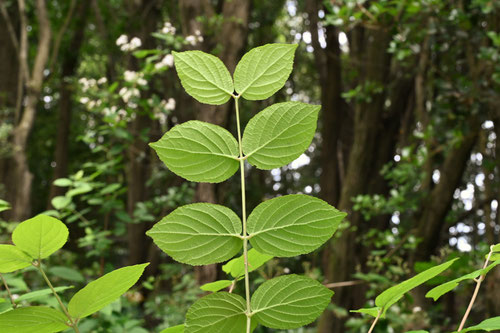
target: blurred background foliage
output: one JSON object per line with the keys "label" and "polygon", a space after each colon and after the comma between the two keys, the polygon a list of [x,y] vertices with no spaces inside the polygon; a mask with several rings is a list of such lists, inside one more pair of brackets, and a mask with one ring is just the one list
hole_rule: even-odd
{"label": "blurred background foliage", "polygon": [[[182,323],[187,308],[203,293],[198,286],[225,276],[219,265],[193,268],[176,263],[158,250],[144,234],[152,224],[180,205],[200,201],[226,204],[240,214],[238,178],[219,184],[191,184],[169,172],[147,146],[173,126],[193,118],[208,121],[236,131],[231,105],[216,107],[197,103],[183,92],[173,66],[172,51],[200,49],[220,57],[232,72],[241,56],[252,47],[274,42],[299,43],[293,73],[285,87],[269,100],[241,105],[244,124],[258,111],[275,102],[294,100],[323,105],[317,135],[306,153],[286,167],[269,171],[248,169],[247,198],[250,210],[263,200],[288,193],[304,193],[320,197],[350,214],[342,229],[321,251],[297,258],[275,259],[252,274],[252,289],[266,278],[294,271],[317,279],[335,290],[332,304],[318,321],[294,332],[366,332],[371,320],[347,311],[368,305],[379,292],[445,259],[461,257],[445,278],[449,280],[480,267],[490,244],[499,243],[500,101],[500,2],[489,0],[273,0],[52,0],[0,0],[0,199],[0,242],[7,243],[17,222],[42,212],[61,218],[70,227],[70,241],[58,257],[50,258],[50,274],[57,286],[77,287],[117,267],[147,261],[152,263],[137,288],[81,325],[80,332],[157,332],[166,327]],[[380,332],[400,332],[413,329],[427,329],[434,333],[454,329],[471,295],[473,284],[464,284],[435,304],[424,298],[426,290],[443,280],[434,280],[391,309],[376,329]],[[4,275],[20,304],[56,304],[50,295],[25,294],[44,287],[30,270],[24,273]],[[475,323],[490,316],[500,315],[500,271],[491,272],[470,320]],[[259,327],[258,333],[275,331]],[[7,299],[3,288],[0,297]]]}

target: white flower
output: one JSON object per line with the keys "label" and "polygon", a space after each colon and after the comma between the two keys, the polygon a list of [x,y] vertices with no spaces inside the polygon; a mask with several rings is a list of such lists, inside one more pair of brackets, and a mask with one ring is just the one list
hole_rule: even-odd
{"label": "white flower", "polygon": [[170,34],[174,35],[176,32],[176,28],[172,26],[173,25],[169,22],[165,22],[165,23],[161,31],[162,33],[166,34]]}
{"label": "white flower", "polygon": [[97,82],[99,84],[103,84],[107,82],[107,78],[105,77],[100,78]]}
{"label": "white flower", "polygon": [[171,54],[167,54],[160,62],[169,67],[172,67],[174,63],[174,56]]}
{"label": "white flower", "polygon": [[130,44],[131,50],[133,50],[139,48],[142,44],[141,40],[137,37],[135,37],[131,39]]}
{"label": "white flower", "polygon": [[167,104],[166,102],[165,109],[168,110],[174,110],[176,106],[176,102],[175,99],[171,98],[169,98]]}
{"label": "white flower", "polygon": [[80,98],[80,103],[85,104],[87,104],[89,102],[89,98],[87,97],[84,97]]}
{"label": "white flower", "polygon": [[163,63],[161,62],[157,62],[159,63],[156,63],[154,67],[155,67],[156,70],[159,70],[164,68],[167,66]]}
{"label": "white flower", "polygon": [[125,81],[130,82],[135,82],[137,80],[139,76],[137,72],[133,71],[126,70],[124,73],[124,77]]}
{"label": "white flower", "polygon": [[195,36],[191,35],[190,35],[185,38],[186,42],[187,42],[192,45],[196,45],[197,41],[197,38]]}
{"label": "white flower", "polygon": [[137,81],[138,84],[142,86],[146,86],[147,85],[147,81],[143,78],[139,78]]}
{"label": "white flower", "polygon": [[128,36],[123,34],[116,40],[116,45],[119,46],[121,46],[128,43]]}

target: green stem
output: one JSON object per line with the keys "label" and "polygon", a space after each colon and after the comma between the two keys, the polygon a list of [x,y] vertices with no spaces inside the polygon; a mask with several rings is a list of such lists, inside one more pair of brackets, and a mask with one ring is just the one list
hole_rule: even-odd
{"label": "green stem", "polygon": [[7,283],[4,278],[2,274],[0,274],[0,279],[1,279],[6,290],[8,294],[10,300],[13,307],[14,308],[18,307],[17,306],[17,304],[16,304],[13,296]]}
{"label": "green stem", "polygon": [[236,114],[237,128],[239,151],[241,182],[242,215],[243,241],[244,271],[245,269],[245,292],[247,308],[247,322],[246,333],[251,333],[251,316],[250,293],[249,275],[248,258],[248,237],[246,227],[246,208],[245,185],[245,180],[244,161],[242,145],[241,132],[240,120],[239,113],[239,96],[234,96]]}
{"label": "green stem", "polygon": [[79,330],[77,326],[77,323],[71,316],[68,312],[65,306],[57,293],[54,288],[44,271],[40,260],[37,261],[39,262],[33,264],[39,271],[43,277],[45,281],[51,290],[58,302],[61,308],[68,319],[71,325],[70,325],[74,330],[77,333],[79,333]]}
{"label": "green stem", "polygon": [[[473,293],[472,297],[464,315],[457,331],[461,331],[464,327],[467,319],[469,315],[477,297],[481,284],[485,277],[485,275],[482,275],[475,279],[476,283],[476,287]],[[490,251],[485,262],[484,261],[483,269],[487,268],[488,263],[493,252],[493,246],[490,246]]]}

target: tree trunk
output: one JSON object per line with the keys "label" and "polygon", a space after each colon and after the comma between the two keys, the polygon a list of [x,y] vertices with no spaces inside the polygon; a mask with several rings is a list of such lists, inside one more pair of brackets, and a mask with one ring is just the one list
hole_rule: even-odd
{"label": "tree trunk", "polygon": [[68,176],[68,150],[71,122],[71,116],[73,104],[73,93],[74,85],[70,80],[75,74],[78,64],[80,49],[83,43],[85,35],[85,30],[90,4],[89,0],[79,3],[76,9],[74,28],[75,30],[67,52],[62,61],[60,95],[58,113],[57,137],[54,157],[55,165],[52,178],[50,192],[48,200],[48,206],[51,206],[50,202],[53,197],[65,194],[65,189],[54,185],[54,180]]}

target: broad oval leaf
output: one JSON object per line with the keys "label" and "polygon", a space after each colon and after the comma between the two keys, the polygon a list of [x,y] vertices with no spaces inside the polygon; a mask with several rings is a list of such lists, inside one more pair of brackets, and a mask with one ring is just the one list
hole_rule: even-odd
{"label": "broad oval leaf", "polygon": [[426,295],[427,298],[433,298],[435,302],[438,299],[443,295],[449,292],[459,285],[459,283],[465,280],[471,279],[475,279],[481,275],[486,275],[488,272],[499,264],[500,264],[500,260],[497,260],[486,268],[477,270],[468,274],[435,287],[429,291]]}
{"label": "broad oval leaf", "polygon": [[238,216],[229,208],[219,205],[207,203],[196,203],[177,208],[150,229],[146,234],[151,237],[158,247],[178,262],[194,265],[203,265],[221,262],[229,259],[236,255],[242,246],[241,234],[242,230],[241,222]]}
{"label": "broad oval leaf", "polygon": [[12,237],[13,243],[20,249],[35,259],[41,259],[46,258],[64,246],[67,241],[69,232],[68,229],[64,223],[52,217],[44,215],[38,215],[38,216],[20,223],[13,232]]}
{"label": "broad oval leaf", "polygon": [[259,252],[280,257],[290,257],[311,252],[331,238],[346,214],[329,205],[322,200],[306,195],[287,195],[265,201],[256,207],[248,217],[247,228],[252,246]]}
{"label": "broad oval leaf", "polygon": [[245,129],[242,141],[243,151],[246,156],[249,163],[260,169],[267,170],[283,166],[291,162],[300,156],[309,146],[314,136],[320,106],[307,104],[298,102],[286,102],[275,104],[265,109],[250,120]]}
{"label": "broad oval leaf", "polygon": [[68,305],[68,311],[71,316],[76,319],[82,318],[90,315],[100,310],[110,304],[117,299],[132,287],[138,281],[148,263],[119,268],[89,283],[72,297]]}
{"label": "broad oval leaf", "polygon": [[324,310],[330,302],[333,292],[318,282],[307,277],[292,274],[279,277],[266,281],[256,290],[251,299],[252,315],[261,324],[267,327],[278,329],[291,329],[301,327],[314,321]]}
{"label": "broad oval leaf", "polygon": [[420,273],[415,276],[396,285],[386,290],[379,295],[375,300],[375,305],[383,309],[382,317],[385,317],[385,314],[388,308],[398,301],[403,295],[418,286],[426,282],[434,277],[438,275],[450,267],[458,258],[456,258],[442,264],[435,266]]}
{"label": "broad oval leaf", "polygon": [[30,266],[32,261],[32,258],[15,246],[6,244],[0,244],[0,273],[8,273]]}
{"label": "broad oval leaf", "polygon": [[490,332],[496,330],[500,330],[500,316],[496,317],[495,317],[487,319],[481,322],[480,324],[466,328],[460,331],[460,333],[463,333],[471,331],[486,331]]}
{"label": "broad oval leaf", "polygon": [[32,307],[22,307],[0,314],[0,332],[5,333],[50,333],[63,331],[68,329],[66,316],[62,313],[54,309],[41,306],[36,306]]}
{"label": "broad oval leaf", "polygon": [[220,59],[210,54],[205,53],[201,51],[186,51],[184,52],[173,52],[176,70],[183,86],[187,93],[200,102],[213,105],[221,105],[228,101],[234,90],[233,81],[229,72],[226,67]]}
{"label": "broad oval leaf", "polygon": [[[237,278],[244,275],[245,270],[244,265],[244,257],[242,254],[240,257],[232,259],[229,262],[222,266],[223,271],[229,274],[235,278]],[[257,269],[268,261],[272,259],[273,256],[265,254],[260,253],[256,250],[252,248],[248,252],[248,260],[249,272],[253,271]]]}
{"label": "broad oval leaf", "polygon": [[185,325],[184,324],[180,324],[182,325],[179,325],[167,328],[161,331],[160,333],[184,333],[185,329]]}
{"label": "broad oval leaf", "polygon": [[239,157],[238,143],[231,133],[219,126],[200,121],[189,121],[174,127],[169,131],[158,141],[149,145],[156,151],[158,156],[172,172],[190,181],[216,183],[221,182],[229,178],[238,170],[239,166],[238,155]]}
{"label": "broad oval leaf", "polygon": [[201,290],[211,292],[216,292],[228,287],[233,283],[233,281],[227,280],[219,280],[209,283],[207,283],[201,286],[200,287]]}
{"label": "broad oval leaf", "polygon": [[[246,312],[246,302],[241,296],[225,292],[217,292],[203,297],[195,302],[189,309],[186,315],[185,333],[210,333],[233,332],[245,332],[247,319]],[[252,332],[255,327],[256,322],[252,321]]]}
{"label": "broad oval leaf", "polygon": [[298,44],[277,44],[269,44],[252,49],[244,55],[237,65],[234,74],[234,84],[236,92],[248,100],[262,100],[271,96],[276,92],[283,87],[292,70],[295,51]]}

